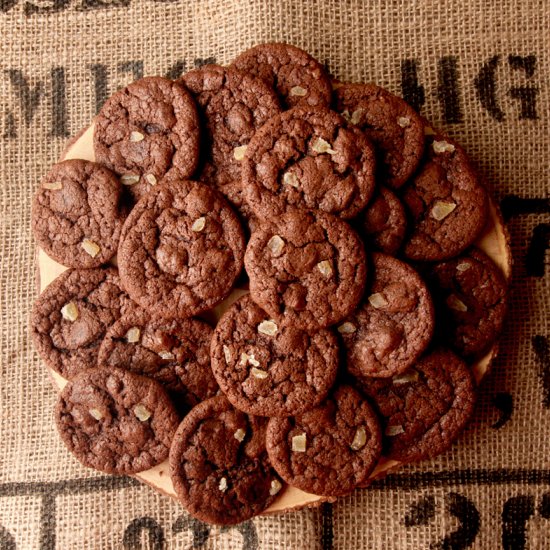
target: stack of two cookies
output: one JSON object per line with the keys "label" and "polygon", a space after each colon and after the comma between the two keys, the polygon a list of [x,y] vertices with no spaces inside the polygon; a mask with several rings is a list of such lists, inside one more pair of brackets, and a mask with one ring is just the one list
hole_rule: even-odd
{"label": "stack of two cookies", "polygon": [[[419,460],[447,449],[471,415],[474,399],[474,379],[464,360],[439,344],[445,342],[469,361],[483,353],[498,334],[504,309],[505,284],[498,270],[482,252],[468,248],[486,223],[486,195],[459,145],[433,131],[406,103],[375,85],[332,85],[322,66],[301,49],[271,43],[248,50],[229,67],[207,66],[186,74],[179,83],[147,77],[110,97],[95,121],[94,148],[97,163],[70,161],[57,165],[45,179],[35,201],[33,224],[38,241],[53,258],[73,268],[51,284],[36,303],[33,319],[34,338],[45,363],[71,381],[60,399],[56,418],[64,441],[84,464],[113,473],[137,473],[169,457],[173,484],[183,504],[198,518],[215,523],[236,523],[262,511],[277,497],[285,482],[316,495],[338,496],[366,483],[381,454],[403,461]],[[243,265],[243,257],[251,292],[231,305],[213,330],[196,316],[211,310],[231,294]],[[101,266],[118,251],[119,272]],[[409,262],[417,261],[429,288]],[[434,327],[443,329],[433,340]]]}

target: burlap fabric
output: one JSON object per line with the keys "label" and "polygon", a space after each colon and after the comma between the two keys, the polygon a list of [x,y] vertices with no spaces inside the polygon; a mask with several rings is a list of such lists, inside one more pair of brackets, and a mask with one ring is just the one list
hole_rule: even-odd
{"label": "burlap fabric", "polygon": [[[1,65],[0,152],[2,171],[0,190],[0,275],[2,283],[0,465],[0,547],[8,549],[189,548],[311,548],[436,549],[550,548],[550,282],[547,250],[550,232],[548,164],[550,153],[549,47],[550,12],[546,0],[450,1],[257,1],[189,0],[185,1],[89,0],[3,0],[0,4]],[[458,444],[441,458],[403,469],[373,486],[319,509],[257,519],[226,531],[193,521],[178,504],[129,478],[106,477],[83,468],[65,451],[52,425],[55,392],[32,346],[26,324],[35,292],[34,241],[30,232],[30,201],[41,175],[57,159],[68,137],[87,124],[105,98],[120,86],[142,75],[160,74],[173,76],[208,61],[227,62],[249,45],[273,39],[288,41],[308,50],[329,67],[334,76],[351,81],[375,81],[400,94],[465,145],[502,206],[509,223],[515,261],[510,312],[497,362],[483,385],[475,419]]]}

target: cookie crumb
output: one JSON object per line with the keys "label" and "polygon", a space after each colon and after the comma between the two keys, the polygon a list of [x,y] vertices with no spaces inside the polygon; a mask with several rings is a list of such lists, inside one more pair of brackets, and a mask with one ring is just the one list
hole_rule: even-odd
{"label": "cookie crumb", "polygon": [[103,417],[103,415],[100,410],[99,410],[95,408],[89,410],[89,414],[95,419],[97,420],[101,420]]}
{"label": "cookie crumb", "polygon": [[360,122],[362,114],[365,110],[361,108],[358,108],[352,112],[349,122],[354,125],[356,125]]}
{"label": "cookie crumb", "polygon": [[125,174],[120,177],[120,180],[123,185],[125,185],[129,186],[138,183],[140,178],[139,175],[131,174]]}
{"label": "cookie crumb", "polygon": [[361,426],[357,428],[357,429],[352,442],[350,446],[352,450],[357,451],[361,449],[365,446],[367,440],[365,427]]}
{"label": "cookie crumb", "polygon": [[465,312],[469,309],[468,308],[466,304],[455,295],[454,294],[450,294],[447,298],[446,300],[446,304],[452,309],[456,311]]}
{"label": "cookie crumb", "polygon": [[292,187],[298,188],[299,186],[299,182],[298,178],[295,173],[287,172],[283,174],[283,184],[288,185]]}
{"label": "cookie crumb", "polygon": [[200,232],[204,229],[206,222],[206,218],[204,217],[199,217],[199,218],[195,220],[191,227],[191,230],[195,232]]}
{"label": "cookie crumb", "polygon": [[283,249],[285,244],[284,240],[278,235],[275,235],[269,239],[267,245],[273,256],[277,257],[281,255]]}
{"label": "cookie crumb", "polygon": [[301,433],[303,434],[292,437],[292,451],[297,452],[305,452],[306,450],[306,433]]}
{"label": "cookie crumb", "polygon": [[227,479],[224,477],[223,476],[220,480],[219,485],[218,487],[221,492],[225,492],[227,490],[228,486]]}
{"label": "cookie crumb", "polygon": [[134,407],[133,411],[135,415],[140,421],[144,422],[148,420],[151,416],[151,413],[143,404],[139,403]]}
{"label": "cookie crumb", "polygon": [[145,177],[146,181],[151,185],[153,186],[157,184],[157,178],[152,174],[146,174]]}
{"label": "cookie crumb", "polygon": [[337,329],[340,334],[351,334],[355,333],[357,329],[356,328],[352,323],[348,322],[344,322],[343,324],[339,325]]}
{"label": "cookie crumb", "polygon": [[235,148],[234,147],[233,155],[235,160],[239,161],[243,160],[244,157],[247,149],[247,145],[243,145]]}
{"label": "cookie crumb", "polygon": [[331,264],[328,260],[323,260],[317,264],[317,267],[321,274],[326,277],[330,277],[332,275],[333,271]]}
{"label": "cookie crumb", "polygon": [[130,343],[135,343],[139,341],[140,337],[140,329],[137,327],[131,327],[127,332],[125,336],[127,342]]}
{"label": "cookie crumb", "polygon": [[275,479],[271,481],[271,484],[269,494],[272,496],[276,495],[281,489],[282,488],[282,484],[279,480]]}
{"label": "cookie crumb", "polygon": [[237,441],[242,442],[244,439],[246,435],[246,433],[244,429],[240,428],[234,432],[234,437]]}
{"label": "cookie crumb", "polygon": [[471,264],[468,262],[462,262],[458,264],[457,263],[456,269],[457,271],[462,272],[467,271],[469,268],[470,270]]}
{"label": "cookie crumb", "polygon": [[383,308],[387,306],[388,302],[385,298],[381,293],[372,293],[368,298],[369,303],[374,307],[377,309]]}
{"label": "cookie crumb", "polygon": [[436,154],[447,153],[453,153],[455,150],[455,146],[452,144],[448,142],[444,141],[439,141],[435,140],[432,145],[433,149]]}
{"label": "cookie crumb", "polygon": [[290,89],[290,95],[302,97],[307,95],[307,90],[304,88],[300,86],[295,86]]}
{"label": "cookie crumb", "polygon": [[139,142],[143,140],[145,136],[140,132],[136,131],[132,131],[130,135],[130,142]]}
{"label": "cookie crumb", "polygon": [[76,321],[79,315],[78,309],[75,303],[71,301],[62,307],[61,312],[63,319],[73,322]]}
{"label": "cookie crumb", "polygon": [[88,254],[93,258],[94,258],[100,253],[101,249],[99,245],[93,241],[89,239],[84,239],[81,244],[81,246],[87,254]]}
{"label": "cookie crumb", "polygon": [[395,385],[399,385],[406,384],[412,382],[418,381],[419,377],[418,371],[414,370],[404,373],[405,374],[398,375],[392,378],[392,383]]}
{"label": "cookie crumb", "polygon": [[228,346],[227,345],[223,345],[223,350],[226,363],[227,364],[231,363],[232,359],[231,352]]}
{"label": "cookie crumb", "polygon": [[278,327],[276,323],[272,320],[265,320],[260,323],[257,328],[258,332],[269,336],[274,336],[278,331]]}
{"label": "cookie crumb", "polygon": [[318,153],[327,153],[331,155],[337,154],[336,153],[336,151],[332,149],[330,144],[325,140],[321,138],[317,138],[313,144],[312,146],[312,150]]}
{"label": "cookie crumb", "polygon": [[402,128],[406,128],[410,126],[411,121],[409,117],[398,117],[397,122],[398,125]]}
{"label": "cookie crumb", "polygon": [[385,435],[391,437],[404,433],[404,428],[400,425],[391,425],[387,427],[385,431]]}
{"label": "cookie crumb", "polygon": [[442,201],[436,201],[431,211],[431,214],[433,218],[439,221],[443,220],[445,218],[455,210],[457,206],[455,203],[446,202]]}
{"label": "cookie crumb", "polygon": [[267,372],[261,369],[254,367],[251,369],[251,373],[255,378],[262,379],[266,379],[269,375]]}

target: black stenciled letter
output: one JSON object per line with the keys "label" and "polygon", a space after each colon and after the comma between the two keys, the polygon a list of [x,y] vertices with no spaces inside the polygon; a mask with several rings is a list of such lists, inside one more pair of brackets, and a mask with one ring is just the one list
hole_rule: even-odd
{"label": "black stenciled letter", "polygon": [[110,0],[112,1],[104,0],[82,0],[82,4],[77,8],[82,11],[114,7],[126,7],[130,5],[130,0]]}
{"label": "black stenciled letter", "polygon": [[95,111],[98,112],[108,97],[108,91],[107,87],[108,79],[108,74],[106,65],[100,64],[90,65],[90,67],[94,80],[95,102]]}
{"label": "black stenciled letter", "polygon": [[474,85],[476,90],[476,94],[483,108],[487,110],[491,117],[500,122],[504,120],[504,113],[500,108],[497,102],[496,93],[496,82],[495,73],[499,64],[500,56],[496,55],[485,63],[480,70],[474,81]]}
{"label": "black stenciled letter", "polygon": [[520,495],[507,500],[504,505],[502,515],[502,544],[504,550],[521,550],[525,548],[526,540],[526,524],[529,519],[534,513],[534,496],[524,496]]}
{"label": "black stenciled letter", "polygon": [[448,123],[458,123],[462,122],[463,118],[460,100],[460,91],[458,81],[458,71],[457,58],[454,56],[448,56],[440,59],[438,65],[438,89],[437,93],[439,101],[442,103],[444,120]]}
{"label": "black stenciled letter", "polygon": [[162,550],[165,543],[165,539],[163,530],[160,526],[157,521],[150,517],[145,516],[140,518],[135,518],[127,527],[124,534],[122,543],[125,550],[139,550],[142,546],[141,541],[142,531],[148,534],[148,542],[145,546],[154,550]]}
{"label": "black stenciled letter", "polygon": [[52,127],[51,134],[55,137],[69,137],[67,112],[66,107],[66,93],[65,70],[61,67],[56,67],[51,70],[52,88]]}
{"label": "black stenciled letter", "polygon": [[171,65],[165,73],[165,77],[174,80],[178,79],[186,70],[187,65],[185,60],[178,60]]}
{"label": "black stenciled letter", "polygon": [[5,13],[9,11],[12,8],[18,3],[18,0],[0,0],[0,12]]}
{"label": "black stenciled letter", "polygon": [[208,539],[210,532],[210,527],[206,524],[196,519],[189,516],[179,516],[172,526],[172,531],[174,535],[184,531],[190,530],[193,537],[192,549],[197,549],[202,548]]}
{"label": "black stenciled letter", "polygon": [[513,398],[511,394],[507,392],[499,392],[494,395],[492,399],[492,403],[495,407],[500,413],[499,418],[492,424],[492,428],[499,429],[503,427],[510,419],[512,415],[513,409]]}
{"label": "black stenciled letter", "polygon": [[258,538],[255,525],[249,520],[242,523],[232,526],[221,526],[221,532],[225,532],[231,529],[235,529],[241,533],[243,539],[242,550],[257,550],[258,546]]}
{"label": "black stenciled letter", "polygon": [[476,507],[472,501],[460,494],[451,492],[446,499],[448,512],[459,520],[460,524],[458,528],[447,536],[440,542],[432,545],[433,550],[460,550],[468,548],[475,540],[480,528],[480,516]]}
{"label": "black stenciled letter", "polygon": [[16,550],[16,543],[14,538],[12,534],[0,525],[0,547],[4,550]]}
{"label": "black stenciled letter", "polygon": [[[520,110],[519,119],[529,119],[533,120],[538,119],[536,107],[536,102],[539,91],[538,87],[528,86],[512,87],[509,92],[511,97],[520,101]],[[510,55],[508,59],[509,65],[516,70],[522,70],[526,75],[530,80],[534,75],[536,67],[536,59],[535,55],[523,56]]]}
{"label": "black stenciled letter", "polygon": [[143,78],[144,70],[144,65],[142,60],[138,60],[134,61],[130,61],[124,62],[119,64],[117,68],[119,73],[131,73],[133,80],[138,80]]}
{"label": "black stenciled letter", "polygon": [[543,407],[550,408],[550,348],[548,340],[545,336],[537,335],[532,338],[532,344],[534,351],[539,363],[539,378],[542,386],[543,394]]}
{"label": "black stenciled letter", "polygon": [[406,527],[411,527],[415,526],[428,525],[431,520],[435,517],[435,497],[429,495],[412,504],[409,509],[409,513],[404,518],[403,522]]}
{"label": "black stenciled letter", "polygon": [[[32,88],[27,77],[19,69],[9,69],[4,72],[9,78],[13,90],[19,102],[20,107],[26,126],[30,125],[42,100],[45,96],[44,84],[41,80]],[[17,136],[14,113],[8,112],[6,115],[6,129],[4,135],[7,137],[13,138]]]}
{"label": "black stenciled letter", "polygon": [[407,102],[419,113],[425,102],[425,92],[423,86],[419,85],[418,78],[418,61],[413,59],[406,59],[401,62],[401,87],[403,99]]}
{"label": "black stenciled letter", "polygon": [[41,2],[41,5],[37,5],[30,2],[26,2],[24,6],[24,13],[26,17],[31,16],[36,14],[38,15],[55,13],[64,10],[69,4],[71,0],[50,0],[48,5],[44,5],[44,2]]}

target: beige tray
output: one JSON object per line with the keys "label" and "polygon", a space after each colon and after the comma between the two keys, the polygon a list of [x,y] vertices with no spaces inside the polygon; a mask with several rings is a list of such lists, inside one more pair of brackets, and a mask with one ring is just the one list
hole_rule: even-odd
{"label": "beige tray", "polygon": [[[511,255],[507,233],[501,217],[495,206],[491,202],[489,211],[490,215],[487,226],[476,244],[490,256],[502,270],[508,279],[511,272]],[[270,507],[263,513],[267,514],[288,511],[316,505],[333,499],[310,494],[293,487],[287,487]],[[169,474],[168,462],[166,461],[155,467],[134,476],[159,491],[172,497],[176,498]],[[61,160],[74,159],[95,160],[93,149],[93,123],[89,128],[77,135],[77,139],[70,143]],[[66,268],[48,257],[40,248],[37,254],[40,292]],[[478,383],[486,373],[497,352],[496,345],[472,367]],[[380,477],[399,466],[399,462],[382,458],[370,478]],[[232,302],[247,291],[236,290],[212,312],[212,320],[216,321]],[[54,371],[50,370],[53,381],[59,390],[68,382]]]}

